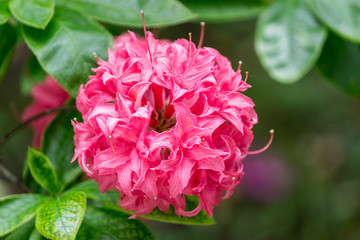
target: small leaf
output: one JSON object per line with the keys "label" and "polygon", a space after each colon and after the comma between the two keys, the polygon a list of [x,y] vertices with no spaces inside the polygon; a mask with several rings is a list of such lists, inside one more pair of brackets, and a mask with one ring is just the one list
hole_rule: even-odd
{"label": "small leaf", "polygon": [[73,191],[81,191],[85,193],[87,198],[88,198],[107,204],[113,204],[113,205],[117,204],[120,200],[120,193],[115,190],[109,191],[105,193],[104,194],[100,192],[98,184],[92,180],[87,180],[76,185],[69,189],[68,192]]}
{"label": "small leaf", "polygon": [[79,88],[82,83],[86,83],[91,72],[91,68],[95,66],[95,61],[93,55],[95,51],[100,58],[106,58],[108,47],[113,46],[113,39],[110,33],[97,23],[89,19],[79,12],[61,7],[57,7],[53,18],[45,30],[39,30],[25,26],[21,26],[24,38],[27,44],[34,53],[43,69],[57,80],[64,88],[67,91],[74,96],[76,96]]}
{"label": "small leaf", "polygon": [[38,232],[35,227],[35,222],[33,218],[32,220],[31,220],[24,224],[9,235],[5,240],[45,240],[45,238],[39,233]]}
{"label": "small leaf", "polygon": [[47,191],[40,186],[36,181],[31,174],[28,166],[28,162],[27,159],[25,159],[23,171],[22,177],[25,184],[27,186],[35,193],[43,194],[47,194]]}
{"label": "small leaf", "polygon": [[60,198],[49,200],[40,210],[36,217],[35,224],[38,231],[44,236],[51,239],[60,240],[70,240],[75,239],[78,230],[82,221],[84,215],[86,203],[86,198],[84,193],[80,192],[71,192],[59,197]]}
{"label": "small leaf", "polygon": [[96,0],[74,0],[70,1],[66,0],[58,0],[56,4],[83,11],[84,13],[94,17],[99,20],[114,24],[139,27],[142,27],[142,20],[140,11],[144,9],[145,15],[146,26],[162,26],[179,24],[190,20],[197,16],[194,14],[182,4],[175,0],[149,0],[145,1],[139,0],[134,0],[130,1],[126,0],[104,0],[100,1]]}
{"label": "small leaf", "polygon": [[[212,225],[216,223],[213,217],[211,217],[203,210],[197,215],[193,217],[189,217],[179,216],[175,214],[174,208],[171,205],[170,207],[167,214],[161,211],[157,208],[155,209],[150,213],[146,215],[141,215],[141,217],[148,219],[164,222],[173,223],[183,224],[198,225]],[[186,196],[186,210],[188,211],[196,208],[198,204],[198,198],[195,196]]]}
{"label": "small leaf", "polygon": [[32,220],[27,222],[17,229],[10,234],[6,239],[7,240],[28,240],[30,237],[35,226],[34,221],[35,220]]}
{"label": "small leaf", "polygon": [[59,184],[57,175],[53,166],[50,160],[42,153],[32,148],[28,149],[27,159],[29,168],[32,175],[39,184],[44,188],[51,193],[56,194],[59,190]]}
{"label": "small leaf", "polygon": [[[103,194],[100,192],[98,184],[92,180],[88,180],[74,186],[67,191],[80,191],[84,192],[89,199],[95,200],[105,206],[114,210],[126,213],[132,215],[134,212],[124,210],[116,204],[120,201],[120,194],[116,190],[108,191]],[[168,222],[181,224],[202,225],[211,225],[215,223],[214,218],[207,215],[203,209],[197,216],[191,217],[185,217],[176,215],[173,207],[170,207],[168,213],[165,213],[156,208],[149,214],[140,216],[144,218],[164,222]],[[188,210],[194,209],[198,205],[198,201],[196,197],[187,196],[186,201],[187,206]]]}
{"label": "small leaf", "polygon": [[0,75],[0,83],[8,67],[16,45],[17,39],[17,33],[15,29],[11,26],[8,24],[3,24],[5,25],[0,25]]}
{"label": "small leaf", "polygon": [[315,14],[331,29],[343,37],[349,40],[360,43],[360,32],[359,28],[360,20],[360,0],[310,0],[313,9]]}
{"label": "small leaf", "polygon": [[32,55],[27,62],[25,66],[22,71],[21,78],[21,90],[24,95],[29,95],[33,87],[37,84],[42,83],[45,78],[47,74],[46,73],[42,68],[34,55]]}
{"label": "small leaf", "polygon": [[73,138],[74,134],[73,129],[71,125],[71,119],[76,118],[81,119],[81,115],[78,111],[74,110],[75,111],[68,111],[60,112],[55,118],[48,126],[45,131],[43,135],[42,146],[42,152],[48,156],[54,167],[58,175],[60,184],[63,185],[67,185],[76,179],[83,171],[79,166],[77,162],[71,163],[72,158],[74,154],[74,145]]}
{"label": "small leaf", "polygon": [[317,63],[317,68],[328,80],[336,85],[341,89],[351,95],[355,96],[360,97],[360,68],[359,70],[360,62],[360,44],[355,44],[351,42],[345,40],[334,34],[330,34],[325,44],[324,49]]}
{"label": "small leaf", "polygon": [[8,5],[10,0],[1,0],[0,3],[0,25],[6,23],[7,21],[11,15]]}
{"label": "small leaf", "polygon": [[84,219],[76,239],[79,240],[98,240],[96,239],[107,240],[148,240],[155,239],[149,230],[143,223],[138,220],[132,219],[128,219],[130,215],[116,211],[106,208],[99,208],[88,206],[86,212]]}
{"label": "small leaf", "polygon": [[2,198],[0,198],[0,236],[3,236],[12,231],[23,224],[31,219],[42,205],[46,201],[47,197],[41,195],[31,194],[21,194],[17,195],[13,195]]}
{"label": "small leaf", "polygon": [[255,40],[255,48],[262,64],[272,78],[283,83],[291,83],[296,81],[303,77],[313,66],[317,60],[321,52],[327,33],[325,28],[317,22],[305,3],[301,0],[287,0],[285,1],[278,1],[273,4],[260,15],[257,26]]}
{"label": "small leaf", "polygon": [[48,238],[43,237],[38,231],[34,226],[34,228],[30,236],[29,240],[45,240]]}
{"label": "small leaf", "polygon": [[180,0],[183,4],[195,13],[199,14],[201,20],[208,22],[220,22],[237,21],[256,17],[264,8],[266,6],[265,1],[259,0],[244,0],[240,1],[236,0],[214,0],[210,1],[206,0]]}
{"label": "small leaf", "polygon": [[15,18],[22,23],[32,27],[43,29],[45,28],[51,19],[54,13],[54,0],[12,0],[9,5],[11,11]]}

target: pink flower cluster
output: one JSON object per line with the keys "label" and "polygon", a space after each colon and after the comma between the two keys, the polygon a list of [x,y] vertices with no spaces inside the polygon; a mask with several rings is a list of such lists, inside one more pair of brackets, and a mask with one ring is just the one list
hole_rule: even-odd
{"label": "pink flower cluster", "polygon": [[[36,115],[41,113],[47,110],[62,106],[69,98],[70,96],[51,76],[47,76],[43,82],[37,85],[32,88],[31,94],[34,100],[32,104],[26,108],[22,115],[23,122]],[[46,127],[51,121],[55,117],[55,113],[53,114],[47,115],[34,121],[30,125],[34,130],[34,134],[33,145],[36,147],[40,147],[41,143],[41,139],[44,131]]]}
{"label": "pink flower cluster", "polygon": [[[212,217],[214,205],[218,205],[221,199],[230,197],[242,178],[243,172],[242,159],[247,155],[249,146],[253,139],[252,127],[257,121],[257,116],[253,108],[254,104],[251,99],[242,94],[249,86],[242,78],[240,70],[234,71],[229,60],[213,48],[197,47],[191,41],[180,39],[173,42],[155,39],[149,31],[145,40],[130,32],[117,38],[114,49],[108,51],[108,62],[97,58],[98,67],[92,70],[97,74],[90,77],[90,81],[79,89],[76,106],[83,116],[83,122],[73,121],[76,148],[73,160],[78,159],[80,166],[88,176],[97,181],[102,192],[115,189],[121,193],[120,205],[126,210],[134,211],[135,215],[148,214],[156,207],[167,213],[170,204],[174,206],[176,214],[186,216],[194,216],[203,209]],[[198,196],[199,204],[195,209],[186,209],[185,195]]]}

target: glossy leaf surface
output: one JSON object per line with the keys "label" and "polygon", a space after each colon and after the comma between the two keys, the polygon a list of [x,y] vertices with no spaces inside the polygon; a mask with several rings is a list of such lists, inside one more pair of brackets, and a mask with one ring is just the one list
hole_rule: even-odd
{"label": "glossy leaf surface", "polygon": [[317,21],[308,7],[303,1],[295,0],[288,0],[275,2],[260,15],[257,26],[255,40],[255,48],[261,62],[264,67],[273,79],[283,83],[291,83],[296,81],[303,77],[314,65],[320,54],[327,35],[326,29]]}
{"label": "glossy leaf surface", "polygon": [[44,188],[49,192],[53,194],[56,194],[59,190],[59,183],[57,174],[51,162],[44,154],[37,150],[29,147],[27,157],[27,161],[29,168],[30,171],[35,180]]}
{"label": "glossy leaf surface", "polygon": [[313,9],[315,14],[331,29],[343,37],[348,39],[352,41],[360,43],[360,32],[359,28],[360,24],[360,1],[356,0],[310,0]]}
{"label": "glossy leaf surface", "polygon": [[54,14],[54,0],[12,0],[9,5],[10,10],[16,19],[22,23],[32,27],[37,28],[44,29],[47,25],[51,19]]}
{"label": "glossy leaf surface", "polygon": [[[17,39],[17,33],[15,29],[11,26],[8,24],[2,24],[4,25],[0,25],[0,73],[0,83],[5,74],[10,62],[16,45]],[[5,36],[7,37],[2,37]]]}
{"label": "glossy leaf surface", "polygon": [[4,24],[8,20],[11,15],[11,13],[9,9],[8,4],[11,1],[9,0],[3,0],[1,1],[0,2],[0,24]]}
{"label": "glossy leaf surface", "polygon": [[150,240],[155,239],[149,230],[141,221],[133,219],[129,219],[129,215],[125,213],[119,212],[111,209],[105,208],[100,208],[88,206],[86,212],[84,219],[76,239],[79,240],[95,240],[99,239],[106,240]]}
{"label": "glossy leaf surface", "polygon": [[95,67],[95,61],[93,55],[95,51],[100,58],[107,56],[107,49],[113,45],[113,40],[111,34],[105,30],[102,26],[77,11],[64,8],[57,7],[54,17],[45,30],[39,30],[25,26],[21,27],[26,42],[37,58],[40,64],[46,72],[53,76],[71,95],[76,96],[79,88],[82,83],[86,83],[91,72],[91,67]]}
{"label": "glossy leaf surface", "polygon": [[266,6],[265,1],[257,0],[245,0],[241,1],[235,0],[214,0],[210,1],[206,0],[182,0],[181,2],[187,7],[195,13],[199,14],[201,20],[208,22],[223,22],[244,20],[246,19],[253,18],[259,14],[264,8]]}
{"label": "glossy leaf surface", "polygon": [[318,70],[331,82],[344,91],[351,95],[355,96],[360,97],[360,68],[359,70],[360,62],[360,44],[356,44],[345,40],[334,34],[331,34],[325,44],[323,53],[319,59],[317,66]]}
{"label": "glossy leaf surface", "polygon": [[44,136],[43,134],[42,151],[51,160],[58,175],[60,184],[63,185],[67,185],[73,181],[82,173],[82,169],[79,167],[77,162],[71,163],[74,153],[74,145],[73,138],[74,134],[71,122],[72,119],[75,118],[81,119],[81,116],[79,112],[75,110],[65,111],[59,113],[55,118],[49,125],[45,131]]}
{"label": "glossy leaf surface", "polygon": [[161,26],[179,24],[190,20],[197,16],[193,14],[193,13],[182,4],[176,0],[149,0],[145,1],[139,0],[134,0],[130,1],[126,0],[104,0],[100,1],[96,0],[74,0],[70,1],[66,0],[58,0],[57,4],[76,9],[94,17],[95,18],[101,21],[120,25],[142,27],[142,19],[140,11],[144,9],[145,15],[146,26]]}
{"label": "glossy leaf surface", "polygon": [[36,217],[35,225],[38,231],[44,236],[50,239],[61,240],[71,240],[75,239],[78,230],[82,221],[85,212],[86,202],[86,198],[84,193],[80,192],[73,192],[63,195],[56,199],[52,199],[47,202],[43,206],[40,210]]}
{"label": "glossy leaf surface", "polygon": [[37,211],[43,204],[46,201],[47,197],[41,195],[33,194],[20,194],[18,195],[13,195],[7,196],[3,198],[0,198],[0,236],[6,235],[8,233],[12,231],[26,222],[33,218]]}

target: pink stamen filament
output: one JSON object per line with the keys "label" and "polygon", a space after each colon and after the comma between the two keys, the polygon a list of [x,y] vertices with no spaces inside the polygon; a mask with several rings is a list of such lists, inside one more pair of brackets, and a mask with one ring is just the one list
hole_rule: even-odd
{"label": "pink stamen filament", "polygon": [[200,38],[199,41],[197,49],[198,47],[198,49],[201,48],[203,42],[204,34],[205,22],[201,22],[200,24],[201,28]]}
{"label": "pink stamen filament", "polygon": [[192,48],[192,37],[191,39],[192,34],[190,31],[189,36],[189,53],[188,66],[190,64],[192,52],[191,50]]}
{"label": "pink stamen filament", "polygon": [[248,72],[244,73],[246,74],[246,76],[243,82],[240,83],[238,88],[236,89],[240,89],[242,85],[244,85],[247,81],[249,72],[248,74]]}
{"label": "pink stamen filament", "polygon": [[113,145],[112,139],[112,135],[109,135],[108,137],[110,144],[110,146],[113,152],[116,153],[116,152]]}
{"label": "pink stamen filament", "polygon": [[148,50],[151,63],[152,63],[152,57],[149,44],[147,36],[146,28],[145,25],[144,12],[145,11],[141,10],[142,18],[144,33],[147,46]]}
{"label": "pink stamen filament", "polygon": [[242,61],[239,61],[238,64],[239,64],[236,72],[240,71],[241,69]]}
{"label": "pink stamen filament", "polygon": [[246,153],[250,155],[257,154],[261,153],[268,149],[271,144],[273,139],[274,131],[272,128],[270,131],[271,136],[269,142],[262,148],[258,150],[254,151],[249,151]]}

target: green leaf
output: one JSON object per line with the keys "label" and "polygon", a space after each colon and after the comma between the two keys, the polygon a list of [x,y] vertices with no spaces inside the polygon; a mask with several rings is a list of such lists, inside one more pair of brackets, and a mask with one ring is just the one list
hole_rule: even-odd
{"label": "green leaf", "polygon": [[134,0],[130,1],[126,0],[104,0],[100,1],[96,0],[74,0],[70,1],[66,0],[58,0],[57,4],[80,10],[81,10],[86,14],[90,15],[101,21],[114,24],[138,27],[142,27],[142,19],[140,11],[144,9],[146,26],[162,26],[179,24],[190,20],[197,16],[194,14],[182,4],[175,0],[149,0],[145,1],[141,0]]}
{"label": "green leaf", "polygon": [[355,44],[351,42],[345,40],[334,34],[330,34],[325,44],[324,49],[317,63],[317,69],[331,82],[336,85],[341,89],[351,95],[355,96],[360,97],[360,68],[359,70],[360,62],[360,44]]}
{"label": "green leaf", "polygon": [[100,202],[106,205],[111,204],[115,205],[116,204],[120,201],[120,193],[115,190],[109,191],[105,193],[104,194],[100,192],[98,184],[92,180],[87,180],[76,185],[69,189],[68,192],[73,191],[81,191],[85,193],[87,198],[89,198]]}
{"label": "green leaf", "polygon": [[0,198],[0,236],[3,236],[12,231],[31,219],[42,205],[46,201],[47,197],[41,195],[31,194],[20,194],[18,195],[13,195],[2,198]]}
{"label": "green leaf", "polygon": [[34,85],[41,83],[45,78],[47,74],[46,73],[42,68],[34,55],[32,55],[27,62],[25,66],[22,71],[21,78],[21,92],[25,95],[29,95]]}
{"label": "green leaf", "polygon": [[143,223],[138,220],[130,219],[128,214],[116,211],[106,208],[99,208],[88,206],[86,212],[84,219],[76,239],[79,240],[95,240],[99,239],[104,240],[148,240],[155,239],[149,230]]}
{"label": "green leaf", "polygon": [[74,153],[74,144],[73,140],[74,134],[71,122],[72,119],[75,118],[81,119],[81,114],[75,110],[70,111],[64,111],[59,113],[55,118],[48,126],[45,131],[43,135],[42,142],[42,152],[49,158],[53,165],[58,175],[60,184],[63,185],[67,185],[76,179],[83,171],[79,166],[77,162],[71,163]]}
{"label": "green leaf", "polygon": [[88,80],[88,76],[92,73],[91,68],[96,66],[93,54],[95,51],[100,58],[105,58],[109,46],[113,46],[113,39],[110,33],[97,23],[91,20],[79,12],[61,7],[57,7],[53,18],[45,30],[38,30],[26,26],[22,26],[22,30],[25,41],[36,56],[40,64],[46,72],[53,76],[71,95],[76,96],[80,85]]}
{"label": "green leaf", "polygon": [[49,192],[55,194],[59,191],[59,183],[57,174],[50,160],[41,152],[37,150],[30,147],[28,149],[27,160],[29,169],[32,175],[37,182],[44,188]]}
{"label": "green leaf", "polygon": [[34,228],[30,236],[29,240],[45,240],[48,238],[43,237],[38,231],[36,228]]}
{"label": "green leaf", "polygon": [[86,203],[86,198],[84,193],[80,192],[71,192],[59,197],[60,198],[49,200],[39,211],[36,217],[35,224],[38,231],[44,236],[51,239],[60,240],[70,240],[75,239],[78,230],[82,221],[84,215]]}
{"label": "green leaf", "polygon": [[10,0],[0,0],[0,24],[3,24],[7,22],[7,21],[11,15],[8,5]]}
{"label": "green leaf", "polygon": [[29,168],[27,159],[25,159],[23,171],[22,177],[25,184],[27,186],[35,193],[43,194],[47,194],[46,190],[44,189],[39,185],[31,174]]}
{"label": "green leaf", "polygon": [[255,48],[262,64],[272,78],[283,83],[291,83],[296,81],[303,77],[313,66],[317,60],[321,52],[327,33],[326,29],[318,23],[307,6],[304,1],[294,0],[288,0],[284,1],[278,1],[273,4],[260,15],[257,26],[255,38]]}
{"label": "green leaf", "polygon": [[208,22],[222,22],[237,21],[256,17],[264,8],[266,6],[265,1],[259,0],[247,0],[243,1],[233,0],[214,0],[210,1],[206,0],[180,0],[183,4],[195,13],[199,14],[201,20]]}
{"label": "green leaf", "polygon": [[11,26],[8,24],[3,24],[5,25],[0,25],[0,73],[0,83],[8,67],[10,62],[16,45],[17,39],[17,33],[15,29]]}
{"label": "green leaf", "polygon": [[6,239],[7,240],[25,240],[29,239],[34,229],[35,225],[33,220],[27,222],[11,233]]}
{"label": "green leaf", "polygon": [[35,223],[34,219],[31,220],[24,224],[9,235],[6,239],[7,240],[45,240],[46,238],[41,235],[37,230],[35,227]]}
{"label": "green leaf", "polygon": [[341,36],[350,40],[356,42],[360,43],[360,32],[359,28],[360,22],[360,0],[310,0],[310,2],[315,14],[331,29]]}
{"label": "green leaf", "polygon": [[12,0],[9,5],[10,10],[16,19],[22,23],[32,27],[43,29],[45,28],[53,16],[54,12],[54,0]]}
{"label": "green leaf", "polygon": [[[97,183],[91,180],[88,180],[74,186],[67,191],[81,191],[86,194],[87,198],[92,199],[97,201],[103,205],[114,210],[122,212],[129,214],[133,214],[133,212],[124,210],[116,204],[120,201],[120,194],[115,190],[107,192],[103,194],[99,191],[99,187]],[[191,217],[185,217],[176,215],[173,207],[170,207],[168,213],[165,213],[156,208],[149,214],[140,216],[144,218],[164,222],[168,222],[181,224],[202,225],[211,225],[215,223],[214,218],[208,216],[203,209],[197,216]],[[188,211],[194,209],[198,205],[198,201],[197,197],[187,196],[186,201]]]}
{"label": "green leaf", "polygon": [[[148,219],[164,222],[173,223],[183,224],[196,225],[212,225],[216,223],[213,217],[211,217],[203,210],[197,215],[193,217],[189,217],[179,216],[175,214],[174,208],[171,205],[167,213],[165,213],[156,208],[149,214],[145,215],[141,215],[141,217]],[[195,196],[186,196],[186,210],[188,211],[192,210],[196,208],[199,202],[198,203],[198,198]]]}

